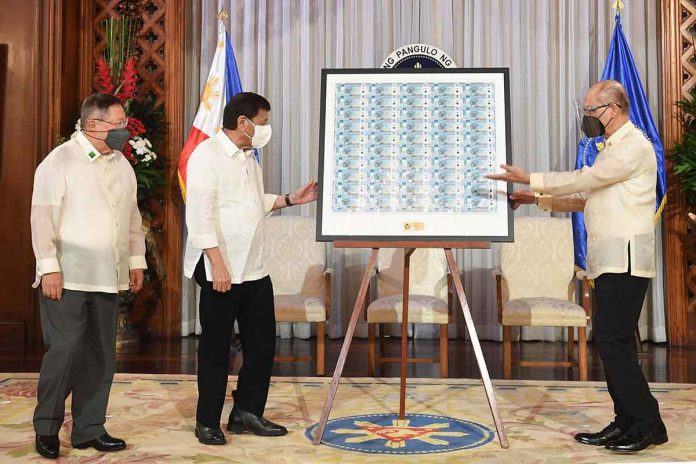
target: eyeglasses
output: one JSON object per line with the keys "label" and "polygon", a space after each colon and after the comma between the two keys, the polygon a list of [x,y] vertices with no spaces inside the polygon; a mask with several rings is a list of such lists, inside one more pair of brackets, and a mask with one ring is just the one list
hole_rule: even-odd
{"label": "eyeglasses", "polygon": [[580,107],[581,110],[584,115],[590,116],[596,110],[601,108],[605,108],[613,104],[616,104],[619,108],[621,107],[620,103],[616,101],[613,101],[608,103],[602,104],[595,106],[584,106]]}
{"label": "eyeglasses", "polygon": [[102,122],[113,125],[117,128],[126,128],[129,122],[128,117],[124,120],[113,122],[100,119],[94,118],[94,120]]}

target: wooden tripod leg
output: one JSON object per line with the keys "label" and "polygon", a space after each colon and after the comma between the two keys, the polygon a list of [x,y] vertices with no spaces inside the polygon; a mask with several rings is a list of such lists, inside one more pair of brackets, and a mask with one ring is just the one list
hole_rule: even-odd
{"label": "wooden tripod leg", "polygon": [[313,441],[313,445],[319,445],[324,432],[340,380],[346,359],[358,320],[365,304],[372,271],[375,266],[379,248],[373,248],[362,281],[360,289],[351,317],[333,376],[328,396],[324,406],[320,420]]}
{"label": "wooden tripod leg", "polygon": [[445,251],[450,271],[461,306],[470,338],[472,343],[484,386],[490,408],[498,434],[500,445],[503,448],[508,448],[509,446],[500,415],[492,384],[489,375],[475,327],[466,298],[454,255],[452,249],[446,248]]}
{"label": "wooden tripod leg", "polygon": [[404,269],[403,284],[402,307],[402,327],[400,371],[400,399],[399,416],[400,420],[405,420],[405,407],[406,385],[407,360],[408,350],[408,320],[409,298],[410,257],[415,250],[414,248],[404,249]]}

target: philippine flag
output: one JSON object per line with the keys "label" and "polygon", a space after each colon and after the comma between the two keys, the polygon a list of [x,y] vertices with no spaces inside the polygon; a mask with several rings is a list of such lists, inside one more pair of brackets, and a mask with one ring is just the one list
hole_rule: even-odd
{"label": "philippine flag", "polygon": [[198,144],[221,130],[224,107],[231,97],[238,93],[242,92],[242,88],[236,61],[231,43],[230,37],[221,19],[218,26],[218,42],[206,83],[201,96],[201,100],[199,108],[179,158],[178,167],[178,178],[184,201],[186,197],[186,181],[187,165],[190,155]]}

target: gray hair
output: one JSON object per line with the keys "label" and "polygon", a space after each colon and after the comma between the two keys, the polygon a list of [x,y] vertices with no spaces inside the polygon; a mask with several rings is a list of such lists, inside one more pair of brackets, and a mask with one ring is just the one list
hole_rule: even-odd
{"label": "gray hair", "polygon": [[89,119],[104,119],[110,107],[117,105],[121,106],[122,104],[118,98],[109,94],[98,92],[90,95],[84,100],[81,106],[81,116],[80,121],[82,127],[85,127]]}

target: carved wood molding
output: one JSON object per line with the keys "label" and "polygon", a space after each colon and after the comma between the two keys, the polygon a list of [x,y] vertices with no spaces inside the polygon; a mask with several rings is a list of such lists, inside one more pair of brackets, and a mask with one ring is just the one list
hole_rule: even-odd
{"label": "carved wood molding", "polygon": [[[136,48],[139,58],[137,69],[139,78],[139,97],[153,96],[156,100],[156,106],[163,105],[165,98],[165,86],[164,77],[167,66],[165,59],[165,45],[166,31],[165,24],[166,0],[145,0],[141,2],[143,6],[142,18],[142,26]],[[95,0],[96,10],[93,21],[95,39],[92,54],[93,61],[102,56],[105,47],[103,27],[103,20],[113,16],[118,16],[116,8],[121,0]]]}
{"label": "carved wood molding", "polygon": [[[181,335],[182,216],[180,195],[176,178],[176,165],[183,142],[184,74],[184,8],[181,0],[141,0],[142,9],[142,24],[136,47],[138,58],[137,72],[139,77],[138,98],[153,97],[157,106],[163,106],[168,127],[162,154],[167,162],[166,173],[169,185],[160,198],[154,198],[149,202],[153,211],[152,226],[164,261],[165,274],[161,282],[154,282],[150,289],[138,295],[136,302],[135,317],[147,321],[147,327],[155,336],[173,338]],[[95,61],[103,54],[105,47],[103,21],[112,16],[119,16],[117,9],[120,0],[82,0],[83,9],[90,19],[85,36],[88,45],[81,53],[89,57],[84,64],[80,84],[87,87],[86,95],[91,92]]]}
{"label": "carved wood molding", "polygon": [[167,84],[164,99],[166,118],[168,123],[167,142],[167,158],[169,162],[167,168],[168,187],[164,197],[164,208],[163,227],[167,237],[164,254],[166,273],[163,285],[164,325],[166,336],[172,338],[181,337],[181,315],[183,256],[182,250],[183,220],[183,204],[178,182],[177,166],[178,158],[184,143],[185,73],[185,30],[184,6],[180,0],[166,0],[166,9],[165,20],[167,25],[164,50],[167,58],[167,63],[163,80]]}
{"label": "carved wood molding", "polygon": [[[663,52],[663,133],[666,154],[682,137],[683,131],[675,102],[688,96],[690,91],[696,84],[696,69],[692,60],[694,53],[694,39],[691,32],[696,22],[696,3],[692,0],[663,0],[662,10]],[[666,280],[666,312],[668,327],[668,340],[671,346],[681,346],[696,342],[688,337],[689,319],[687,311],[689,300],[694,298],[694,293],[689,294],[687,282],[693,278],[695,274],[689,271],[686,250],[689,242],[688,238],[687,207],[684,195],[681,191],[678,177],[674,175],[668,155],[666,159],[667,179],[667,205],[665,209],[663,221],[664,261]]]}

